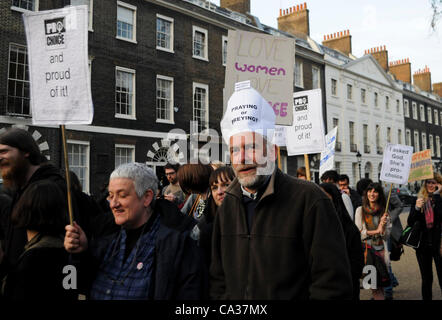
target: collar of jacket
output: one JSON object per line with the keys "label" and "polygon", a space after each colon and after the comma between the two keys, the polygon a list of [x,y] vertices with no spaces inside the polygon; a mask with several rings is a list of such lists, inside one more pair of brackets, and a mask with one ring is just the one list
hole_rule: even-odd
{"label": "collar of jacket", "polygon": [[[275,169],[275,170],[272,175],[271,174],[270,180],[264,192],[258,201],[258,203],[262,201],[265,198],[274,194],[275,192],[275,181],[283,174],[279,169]],[[239,199],[241,199],[243,194],[243,192],[240,184],[237,177],[235,179],[226,191],[226,193],[228,193],[234,196]]]}

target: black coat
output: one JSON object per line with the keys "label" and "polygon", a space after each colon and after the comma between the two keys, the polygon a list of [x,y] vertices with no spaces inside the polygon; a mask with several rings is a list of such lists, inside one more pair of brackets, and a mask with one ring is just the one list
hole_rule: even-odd
{"label": "black coat", "polygon": [[68,265],[68,254],[62,246],[62,240],[57,247],[41,247],[29,249],[22,254],[18,260],[14,268],[10,270],[4,281],[4,286],[3,299],[8,300],[48,301],[59,300],[76,300],[76,290],[67,290],[63,288],[63,278],[69,275],[63,273],[64,267]]}
{"label": "black coat", "polygon": [[[4,258],[0,266],[0,279],[9,272],[9,270],[14,269],[19,257],[24,252],[24,247],[27,242],[26,230],[22,228],[18,228],[13,225],[10,218],[12,210],[17,203],[24,192],[32,183],[43,180],[49,180],[57,184],[65,195],[67,194],[66,189],[66,183],[58,168],[50,164],[42,164],[34,173],[26,185],[15,193],[13,195],[10,211],[5,215],[3,224],[5,236],[4,249]],[[94,201],[85,194],[72,191],[72,199],[74,220],[80,225],[89,237],[99,236],[103,234],[108,234],[112,231],[116,230],[112,215],[105,214],[100,210],[98,206],[90,204]],[[64,227],[60,229],[60,234],[65,234]],[[66,215],[66,224],[70,223]]]}
{"label": "black coat", "polygon": [[215,299],[246,299],[297,300],[314,299],[324,300],[333,299],[352,299],[352,284],[350,268],[342,226],[331,201],[314,183],[293,178],[276,169],[267,187],[256,206],[251,231],[248,230],[240,183],[236,178],[226,191],[226,196],[216,215],[213,228],[212,247],[212,256],[210,270],[210,296]]}
{"label": "black coat", "polygon": [[432,250],[435,254],[439,254],[441,239],[442,208],[442,199],[440,194],[433,195],[434,205],[433,212],[434,210],[434,221],[433,228],[429,229],[427,228],[425,218],[425,214],[419,210],[416,210],[415,205],[411,205],[410,213],[407,222],[408,226],[413,226],[416,221],[419,221],[422,232],[422,237],[421,244],[417,250],[422,250],[429,247],[431,243]]}
{"label": "black coat", "polygon": [[[153,284],[150,288],[149,295],[149,299],[158,300],[196,300],[204,298],[203,293],[208,291],[204,287],[207,283],[208,271],[205,269],[203,259],[200,251],[197,247],[196,241],[192,240],[189,235],[196,222],[193,218],[183,215],[175,205],[167,200],[157,199],[155,205],[155,212],[160,215],[160,225],[156,239],[155,250],[155,256],[153,274]],[[90,289],[100,264],[113,240],[118,234],[118,232],[111,235],[98,239],[90,243],[90,248],[87,253],[82,255],[81,267],[78,278],[83,277],[88,278],[87,289]]]}

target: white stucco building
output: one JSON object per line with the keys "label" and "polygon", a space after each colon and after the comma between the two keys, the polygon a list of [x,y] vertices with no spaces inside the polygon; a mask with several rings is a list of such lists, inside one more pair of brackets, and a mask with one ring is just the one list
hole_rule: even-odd
{"label": "white stucco building", "polygon": [[361,155],[361,176],[370,178],[374,181],[378,181],[382,163],[384,148],[387,142],[404,144],[404,131],[403,100],[400,86],[394,82],[391,75],[387,74],[371,54],[367,54],[360,58],[353,57],[351,53],[347,56],[335,50],[322,46],[324,52],[327,119],[327,127],[329,131],[338,125],[338,133],[335,157],[335,169],[342,174],[347,174],[350,178],[350,184],[354,186],[359,179],[359,171],[358,160],[356,156],[358,151]]}

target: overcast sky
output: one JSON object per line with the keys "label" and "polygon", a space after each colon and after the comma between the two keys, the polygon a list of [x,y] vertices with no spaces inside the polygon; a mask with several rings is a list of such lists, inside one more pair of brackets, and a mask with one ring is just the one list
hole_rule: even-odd
{"label": "overcast sky", "polygon": [[[385,45],[388,52],[389,62],[401,59],[410,58],[412,73],[427,66],[430,68],[432,83],[442,82],[442,21],[438,23],[438,32],[432,32],[430,25],[432,15],[430,0],[311,0],[306,1],[310,19],[310,37],[321,44],[324,35],[349,29],[352,37],[352,53],[357,57],[364,56],[364,50]],[[305,2],[303,1],[279,0],[251,0],[251,13],[259,18],[262,23],[277,28],[277,19],[280,8],[285,9]],[[211,0],[211,2],[219,5],[220,0]]]}

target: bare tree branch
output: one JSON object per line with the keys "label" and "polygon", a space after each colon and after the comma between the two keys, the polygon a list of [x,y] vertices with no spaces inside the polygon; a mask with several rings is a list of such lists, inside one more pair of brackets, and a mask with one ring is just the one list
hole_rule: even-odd
{"label": "bare tree branch", "polygon": [[436,28],[439,21],[442,16],[442,0],[431,0],[431,7],[433,11],[433,15],[432,17],[431,24],[430,24],[433,31],[436,31],[437,28]]}

